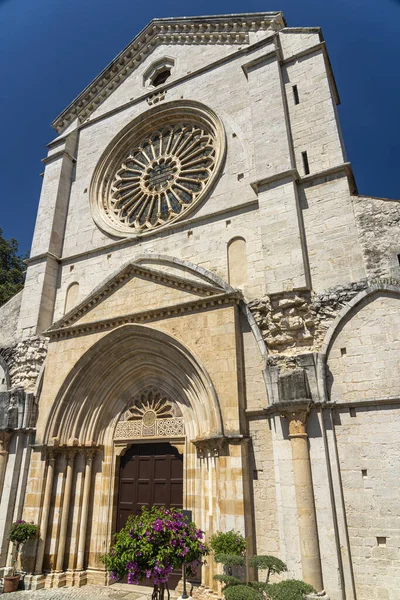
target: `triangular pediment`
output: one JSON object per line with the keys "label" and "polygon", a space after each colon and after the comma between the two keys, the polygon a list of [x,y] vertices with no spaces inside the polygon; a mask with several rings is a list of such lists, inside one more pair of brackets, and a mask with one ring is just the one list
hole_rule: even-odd
{"label": "triangular pediment", "polygon": [[160,318],[166,315],[178,314],[196,305],[199,301],[203,304],[236,296],[237,292],[225,284],[216,276],[209,276],[205,270],[199,267],[188,268],[184,261],[175,260],[171,261],[163,257],[142,257],[126,265],[97,288],[86,298],[49,329],[47,334],[79,328],[87,329],[89,325],[126,322],[136,322]]}
{"label": "triangular pediment", "polygon": [[87,120],[90,116],[143,62],[158,46],[185,45],[191,44],[202,45],[220,45],[228,44],[240,47],[250,44],[250,34],[256,32],[282,28],[285,24],[282,12],[266,12],[225,15],[155,19],[150,22],[132,41],[83,91],[52,123],[53,128],[60,134],[66,129],[77,119],[81,122]]}

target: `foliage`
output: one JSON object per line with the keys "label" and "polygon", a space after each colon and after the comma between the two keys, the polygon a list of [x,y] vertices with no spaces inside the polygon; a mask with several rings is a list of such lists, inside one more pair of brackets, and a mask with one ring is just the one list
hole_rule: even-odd
{"label": "foliage", "polygon": [[258,591],[247,585],[242,584],[240,585],[230,586],[224,591],[224,595],[226,600],[262,600],[262,595]]}
{"label": "foliage", "polygon": [[270,586],[271,585],[265,582],[255,581],[251,581],[253,582],[248,582],[248,583],[251,587],[255,589],[261,593],[265,593],[266,594],[269,589]]}
{"label": "foliage", "polygon": [[3,238],[3,233],[0,227],[0,306],[7,302],[9,299],[22,289],[23,285],[26,267],[23,262],[24,258],[18,254],[18,242],[14,239],[7,240]]}
{"label": "foliage", "polygon": [[145,579],[152,579],[155,587],[159,586],[163,589],[172,571],[180,569],[185,562],[188,576],[194,576],[198,565],[202,564],[204,555],[208,554],[208,549],[203,540],[204,532],[196,528],[195,524],[189,521],[176,509],[167,509],[163,507],[154,507],[150,509],[143,508],[140,515],[129,517],[126,525],[120,532],[115,535],[115,543],[108,553],[101,557],[113,580],[121,579],[128,574],[128,584],[138,584]]}
{"label": "foliage", "polygon": [[220,532],[211,538],[211,546],[215,553],[214,559],[218,563],[222,563],[227,569],[229,574],[213,576],[216,581],[226,584],[222,591],[226,600],[262,600],[266,598],[270,600],[304,600],[304,594],[311,593],[315,591],[310,585],[298,580],[287,580],[272,584],[268,583],[270,575],[274,573],[281,573],[288,570],[286,564],[278,558],[270,555],[253,556],[249,560],[249,565],[260,570],[267,570],[266,582],[255,581],[244,583],[238,578],[232,576],[232,567],[242,566],[246,565],[244,554],[246,547],[245,539],[241,536],[243,543],[239,544],[233,537],[241,535],[231,531],[226,534]]}
{"label": "foliage", "polygon": [[10,528],[9,537],[10,541],[16,546],[15,558],[12,566],[13,574],[15,574],[15,567],[18,560],[19,553],[22,546],[28,540],[38,536],[39,532],[39,526],[32,522],[28,523],[24,520],[20,519],[13,523]]}
{"label": "foliage", "polygon": [[214,557],[215,562],[220,563],[227,567],[241,566],[245,566],[245,560],[243,556],[234,555],[228,554],[216,554]]}
{"label": "foliage", "polygon": [[287,571],[287,567],[285,563],[279,559],[273,556],[268,555],[252,556],[249,561],[250,566],[263,570],[267,570],[266,581],[268,584],[270,574],[275,573],[279,573]]}
{"label": "foliage", "polygon": [[227,532],[218,532],[211,536],[210,544],[211,548],[216,555],[242,555],[246,549],[246,539],[238,532],[232,530]]}
{"label": "foliage", "polygon": [[239,578],[229,575],[224,574],[222,575],[218,574],[214,576],[214,579],[221,582],[225,584],[225,586],[223,589],[223,591],[229,587],[231,586],[238,585],[242,584],[242,582]]}
{"label": "foliage", "polygon": [[316,590],[310,585],[302,581],[293,579],[291,580],[285,580],[278,583],[268,585],[267,594],[268,600],[304,600],[304,594],[310,594]]}
{"label": "foliage", "polygon": [[33,522],[29,523],[23,520],[18,520],[12,524],[10,529],[9,538],[11,542],[18,546],[24,544],[28,540],[32,538],[36,537],[39,532],[39,526],[34,524]]}

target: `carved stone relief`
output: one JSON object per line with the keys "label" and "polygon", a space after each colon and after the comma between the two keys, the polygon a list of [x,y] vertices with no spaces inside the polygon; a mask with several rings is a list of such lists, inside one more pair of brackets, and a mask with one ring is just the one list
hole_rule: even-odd
{"label": "carved stone relief", "polygon": [[155,388],[151,387],[146,390],[134,398],[130,407],[125,413],[122,420],[117,424],[114,439],[117,440],[122,440],[151,437],[176,437],[185,435],[184,420],[181,412],[176,402],[172,402],[167,396]]}

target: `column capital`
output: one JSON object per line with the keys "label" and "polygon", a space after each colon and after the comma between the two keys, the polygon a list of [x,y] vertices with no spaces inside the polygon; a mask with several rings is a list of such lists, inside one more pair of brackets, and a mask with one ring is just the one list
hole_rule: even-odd
{"label": "column capital", "polygon": [[9,444],[12,434],[12,432],[10,432],[2,430],[1,432],[0,430],[0,453],[8,453]]}
{"label": "column capital", "polygon": [[292,403],[282,408],[280,412],[282,417],[284,417],[287,419],[289,427],[289,438],[296,436],[307,437],[306,427],[306,423],[307,417],[310,411],[310,402],[299,402],[298,404]]}
{"label": "column capital", "polygon": [[75,457],[78,452],[78,448],[74,447],[67,447],[66,450],[66,454],[67,464],[71,464],[74,460]]}
{"label": "column capital", "polygon": [[95,456],[99,450],[99,448],[97,447],[86,447],[82,449],[84,450],[83,451],[86,463],[87,464],[91,463],[95,457]]}

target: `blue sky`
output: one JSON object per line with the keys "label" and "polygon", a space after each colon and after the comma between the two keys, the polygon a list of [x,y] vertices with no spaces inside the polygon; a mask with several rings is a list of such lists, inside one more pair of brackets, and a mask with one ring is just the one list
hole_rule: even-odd
{"label": "blue sky", "polygon": [[39,198],[43,165],[40,160],[46,155],[45,145],[56,136],[49,124],[151,19],[158,17],[283,10],[289,26],[321,26],[326,40],[342,103],[339,110],[348,156],[352,163],[360,194],[400,198],[400,187],[398,179],[400,152],[399,132],[400,114],[400,0],[274,0],[270,3],[253,0],[151,1],[117,0],[0,0],[0,71],[2,75],[0,90],[0,108],[2,131],[0,148],[1,208],[0,224],[5,236],[19,239],[21,251],[29,250]]}

